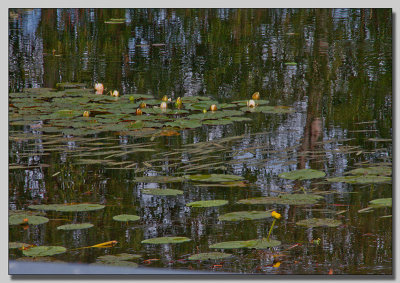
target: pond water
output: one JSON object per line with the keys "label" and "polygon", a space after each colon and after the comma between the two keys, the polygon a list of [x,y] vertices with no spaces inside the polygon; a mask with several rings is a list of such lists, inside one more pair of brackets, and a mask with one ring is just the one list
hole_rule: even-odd
{"label": "pond water", "polygon": [[[66,249],[62,253],[45,256],[32,256],[33,247],[9,248],[9,258],[18,261],[48,261],[132,266],[221,272],[278,274],[392,274],[392,181],[392,10],[387,9],[9,9],[9,220],[22,217],[18,223],[9,221],[9,242],[40,246],[60,246]],[[220,242],[249,240],[259,243],[278,243],[272,247],[243,246],[232,249],[213,247]],[[302,169],[318,169],[316,178],[286,179],[283,173]],[[156,237],[186,237],[191,240],[180,243],[156,244],[141,242]],[[204,260],[189,259],[192,255],[211,252],[229,253],[230,257]],[[221,206],[197,207],[186,204],[206,200],[226,200]],[[64,211],[83,203],[102,205],[91,211]],[[77,223],[92,223],[92,228],[63,230],[56,227]],[[117,221],[113,217],[121,214],[138,215],[140,219],[132,221]],[[322,219],[322,226],[302,226],[300,221],[314,218]],[[104,255],[139,254],[124,260],[105,260]],[[243,218],[236,216],[230,219],[224,214],[241,211],[259,211]],[[246,103],[256,91],[261,95],[255,107],[247,107]],[[173,189],[173,195],[155,195],[151,189]],[[95,94],[93,88],[99,82],[104,84],[104,95]],[[167,110],[159,109],[164,95],[171,99]],[[51,210],[33,205],[68,204]],[[135,115],[142,101],[147,103],[142,115]],[[37,224],[33,213],[46,218],[45,223]],[[377,199],[390,199],[377,206],[370,202]],[[110,241],[117,241],[105,247],[90,247]],[[272,209],[282,216],[278,219],[269,216]],[[119,90],[119,98],[108,95],[113,90]],[[218,111],[210,111],[210,104],[217,104]],[[256,214],[263,218],[248,219]],[[182,98],[182,105],[173,103]],[[258,197],[263,199],[241,201]]]}

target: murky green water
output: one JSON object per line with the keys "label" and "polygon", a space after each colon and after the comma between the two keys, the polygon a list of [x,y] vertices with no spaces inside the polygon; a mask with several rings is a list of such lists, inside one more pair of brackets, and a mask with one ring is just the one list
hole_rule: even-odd
{"label": "murky green water", "polygon": [[[292,274],[392,274],[392,209],[386,206],[365,210],[373,199],[392,198],[392,181],[371,183],[381,178],[376,175],[363,184],[328,182],[327,178],[346,176],[351,169],[375,166],[392,168],[392,17],[390,9],[316,9],[51,9],[11,10],[9,24],[9,210],[35,211],[27,207],[35,204],[92,203],[105,205],[104,209],[88,212],[44,212],[49,222],[38,225],[9,225],[9,241],[42,246],[63,246],[68,250],[49,259],[68,262],[94,263],[98,257],[123,253],[140,254],[141,258],[130,260],[140,266],[247,273]],[[173,99],[200,96],[217,101],[221,114],[223,104],[248,99],[257,90],[269,106],[284,106],[269,112],[253,113],[236,104],[226,109],[238,111],[241,121],[232,121],[229,115],[190,129],[182,126],[168,132],[164,126],[188,115],[200,113],[203,107],[190,110],[191,102],[183,102],[189,113],[167,115],[161,113],[162,120],[139,122],[134,112],[139,104],[128,99],[139,94],[153,95],[157,106],[164,94]],[[270,238],[282,242],[274,248],[211,249],[211,245],[227,241],[242,241],[266,238],[273,220],[269,218],[255,220],[227,221],[219,219],[224,213],[274,210],[283,215],[275,224]],[[275,197],[289,194],[313,194],[323,196],[316,204],[242,204],[239,200],[257,197]],[[234,183],[184,181],[172,182],[154,179],[136,182],[137,178],[147,176],[187,176],[196,174],[230,174],[244,178]],[[282,173],[306,168],[324,171],[327,177],[308,180],[290,180],[278,177]],[[306,228],[295,223],[309,218],[327,218],[341,221],[339,226]],[[140,243],[147,239],[166,236],[189,237],[191,242],[157,245]],[[229,259],[190,261],[190,255],[206,252],[223,252],[233,254]],[[229,204],[209,208],[187,207],[187,203],[201,200],[227,200]],[[144,193],[150,188],[182,190],[182,194],[174,196],[155,196]],[[89,89],[67,89],[51,93],[48,89],[65,82],[77,82]],[[93,223],[92,228],[68,231],[58,230],[58,226],[72,223]],[[112,217],[121,214],[140,215],[140,221],[118,222]],[[107,90],[103,96],[95,95],[92,89],[96,82],[102,82]],[[118,242],[114,247],[77,249],[113,240]],[[27,260],[20,249],[10,249],[10,259]],[[104,95],[115,89],[121,93],[119,99]],[[122,23],[106,23],[113,18],[123,18]],[[91,110],[91,117],[81,117],[85,109]]]}

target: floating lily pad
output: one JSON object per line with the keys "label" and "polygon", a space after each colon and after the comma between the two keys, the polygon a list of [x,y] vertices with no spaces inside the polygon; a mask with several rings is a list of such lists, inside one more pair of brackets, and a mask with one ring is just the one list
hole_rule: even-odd
{"label": "floating lily pad", "polygon": [[276,240],[269,239],[268,241],[264,238],[262,239],[255,240],[241,241],[230,241],[217,243],[210,246],[210,248],[221,249],[239,249],[243,248],[260,249],[267,249],[267,248],[279,246],[281,243],[280,241]]}
{"label": "floating lily pad", "polygon": [[182,176],[185,178],[193,181],[202,182],[208,182],[213,183],[213,182],[217,183],[222,182],[229,182],[241,180],[244,178],[242,176],[223,174],[207,174],[203,175],[199,174],[197,175],[188,175]]}
{"label": "floating lily pad", "polygon": [[192,240],[186,237],[159,237],[157,238],[153,238],[145,240],[144,240],[140,243],[147,244],[168,244],[181,243],[190,241]]}
{"label": "floating lily pad", "polygon": [[358,168],[347,172],[343,175],[349,175],[347,174],[354,175],[374,175],[391,176],[392,174],[392,168],[390,167],[380,166],[382,167],[374,167]]}
{"label": "floating lily pad", "polygon": [[297,222],[296,221],[296,225],[308,227],[308,228],[315,227],[336,227],[342,224],[343,223],[339,220],[332,219],[328,218],[308,218],[310,219],[301,220]]}
{"label": "floating lily pad", "polygon": [[142,177],[136,177],[133,181],[133,182],[152,183],[168,183],[181,182],[185,180],[185,179],[181,177],[165,176],[144,176]]}
{"label": "floating lily pad", "polygon": [[171,189],[143,189],[142,192],[144,194],[156,195],[163,196],[173,196],[183,194],[183,191],[179,190]]}
{"label": "floating lily pad", "polygon": [[392,207],[392,198],[381,198],[379,199],[372,200],[368,203],[370,203],[370,207]]}
{"label": "floating lily pad", "polygon": [[122,254],[110,255],[106,255],[100,256],[96,259],[105,262],[112,262],[130,260],[137,259],[142,257],[142,255],[135,254],[121,253]]}
{"label": "floating lily pad", "polygon": [[228,201],[224,200],[208,200],[206,201],[198,201],[187,203],[186,206],[193,207],[209,207],[220,206],[224,205],[228,203]]}
{"label": "floating lily pad", "polygon": [[51,256],[56,254],[60,254],[66,252],[67,249],[65,247],[59,246],[36,246],[38,247],[33,247],[26,250],[23,250],[23,254],[26,256],[34,257]]}
{"label": "floating lily pad", "polygon": [[247,204],[274,204],[295,205],[309,205],[317,203],[318,201],[323,199],[323,197],[319,195],[309,194],[289,194],[285,195],[281,195],[277,197],[259,197],[239,200],[238,203]]}
{"label": "floating lily pad", "polygon": [[392,178],[391,177],[375,175],[359,175],[357,176],[346,176],[330,178],[325,179],[329,182],[342,182],[352,184],[357,184],[374,183],[378,183],[391,182]]}
{"label": "floating lily pad", "polygon": [[93,227],[94,225],[90,223],[80,223],[76,224],[70,224],[62,225],[57,227],[58,230],[74,230],[87,229]]}
{"label": "floating lily pad", "polygon": [[271,215],[270,211],[239,211],[237,212],[233,212],[222,215],[221,214],[218,218],[219,220],[228,221],[236,221],[249,220],[253,220],[267,218],[271,217]]}
{"label": "floating lily pad", "polygon": [[310,169],[302,169],[298,170],[287,172],[282,173],[278,175],[280,177],[285,179],[296,180],[305,180],[317,178],[321,178],[325,176],[326,174],[323,172],[318,170]]}
{"label": "floating lily pad", "polygon": [[207,253],[202,253],[193,255],[188,258],[188,260],[213,260],[224,259],[232,256],[232,254],[217,252],[211,252]]}
{"label": "floating lily pad", "polygon": [[9,216],[8,221],[9,225],[17,225],[22,224],[37,225],[46,223],[50,220],[48,218],[40,216],[25,214],[15,214]]}
{"label": "floating lily pad", "polygon": [[58,211],[59,212],[81,212],[99,210],[104,208],[105,206],[104,205],[94,204],[51,204],[49,205],[32,205],[28,206],[28,208],[38,210]]}
{"label": "floating lily pad", "polygon": [[126,222],[129,221],[136,221],[140,219],[140,217],[136,215],[120,214],[122,215],[117,215],[113,217],[113,220],[118,221]]}

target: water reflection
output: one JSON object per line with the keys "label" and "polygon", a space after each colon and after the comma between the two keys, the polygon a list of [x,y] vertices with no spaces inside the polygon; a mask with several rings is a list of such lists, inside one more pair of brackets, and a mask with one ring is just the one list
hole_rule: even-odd
{"label": "water reflection", "polygon": [[[262,238],[266,236],[270,221],[227,223],[217,220],[220,214],[250,208],[236,203],[239,199],[260,196],[276,196],[283,192],[299,192],[304,185],[306,191],[319,190],[327,192],[324,204],[314,207],[273,205],[267,208],[280,209],[283,218],[274,231],[274,237],[284,242],[283,246],[267,251],[239,251],[235,260],[222,269],[231,272],[301,274],[327,273],[330,267],[337,273],[391,273],[391,219],[356,213],[375,197],[391,197],[390,185],[356,186],[342,183],[326,184],[307,182],[289,183],[275,176],[281,173],[302,168],[322,169],[330,176],[339,176],[358,165],[391,161],[392,145],[369,142],[369,138],[392,138],[391,43],[391,10],[361,9],[60,9],[11,9],[9,26],[9,91],[16,92],[31,87],[55,87],[58,82],[80,81],[91,87],[98,82],[104,82],[106,92],[117,88],[122,94],[149,93],[161,98],[164,94],[174,98],[181,96],[208,95],[220,101],[247,99],[256,90],[271,104],[293,106],[296,112],[283,115],[251,114],[252,122],[180,131],[180,137],[155,137],[152,147],[158,151],[153,154],[128,154],[129,146],[149,142],[147,138],[136,138],[131,135],[100,134],[98,142],[104,141],[107,145],[88,145],[91,141],[65,134],[62,141],[39,130],[41,123],[23,127],[24,138],[10,140],[10,164],[42,167],[10,171],[9,209],[25,209],[28,203],[94,202],[107,204],[107,209],[92,216],[69,216],[70,221],[85,220],[94,222],[100,230],[51,235],[60,223],[51,223],[46,230],[30,227],[21,235],[16,227],[10,229],[10,234],[19,240],[43,245],[54,242],[69,244],[75,247],[117,239],[120,243],[118,251],[144,254],[148,258],[162,258],[154,265],[173,268],[188,267],[174,261],[190,254],[208,251],[208,245],[221,241]],[[252,186],[243,188],[223,188],[194,186],[187,182],[174,184],[132,183],[134,176],[179,175],[196,172],[243,175]],[[131,170],[119,170],[101,165],[84,165],[77,163],[82,153],[107,151],[116,146],[128,146],[120,151],[127,153],[115,160],[131,162]],[[344,221],[338,229],[299,229],[294,223],[300,219],[330,215],[341,212],[337,217]],[[194,242],[175,247],[167,246],[157,247],[140,245],[140,240],[169,235],[189,236]],[[184,205],[189,202],[210,199],[227,199],[229,206],[204,210],[193,210]],[[174,188],[184,190],[184,195],[171,198],[161,198],[141,193],[143,188]],[[142,219],[137,226],[112,222],[111,216],[121,213],[139,214]],[[65,260],[91,262],[103,251],[89,251],[64,256]],[[279,269],[275,269],[273,253],[287,253]],[[111,18],[125,18],[125,24],[104,24]],[[191,144],[205,145],[201,152],[194,152]],[[320,237],[321,245],[309,244]],[[391,212],[386,210],[378,212],[380,217]],[[20,126],[12,126],[11,130],[20,130]],[[211,268],[206,263],[198,268]]]}

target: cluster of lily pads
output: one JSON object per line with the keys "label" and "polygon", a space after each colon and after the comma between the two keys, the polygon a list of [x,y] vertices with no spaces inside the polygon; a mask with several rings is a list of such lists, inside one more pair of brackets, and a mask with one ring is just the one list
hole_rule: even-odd
{"label": "cluster of lily pads", "polygon": [[260,99],[256,101],[254,105],[248,106],[248,101],[242,100],[229,103],[221,103],[206,96],[194,96],[178,98],[174,100],[168,99],[160,99],[148,94],[126,94],[122,96],[104,95],[95,94],[91,89],[82,89],[80,84],[70,84],[59,85],[59,90],[49,89],[27,89],[21,93],[10,93],[9,121],[11,125],[30,125],[33,129],[42,131],[47,133],[58,132],[75,135],[86,135],[109,131],[126,132],[149,128],[159,129],[164,128],[192,129],[207,125],[225,125],[243,121],[250,121],[251,118],[242,116],[247,112],[276,113],[288,113],[293,112],[293,108],[288,106],[272,106],[266,105],[269,101]]}
{"label": "cluster of lily pads", "polygon": [[[50,89],[30,89],[22,93],[10,93],[10,125],[28,125],[33,129],[45,132],[61,132],[65,134],[84,135],[110,131],[126,132],[148,129],[190,129],[208,125],[224,125],[239,121],[248,121],[252,118],[242,116],[247,112],[274,113],[292,113],[294,108],[283,106],[269,106],[267,101],[253,95],[253,100],[234,101],[230,103],[220,103],[204,96],[195,96],[179,98],[175,100],[157,99],[153,95],[144,94],[110,95],[112,96],[94,94],[92,90],[84,90],[80,84],[62,84],[57,91]],[[29,211],[11,211],[9,217],[9,225],[35,225],[46,224],[49,220],[42,211],[71,212],[87,212],[104,209],[105,205],[95,204],[43,204],[29,206]],[[188,181],[197,186],[204,184],[212,184],[216,186],[237,187],[246,185],[243,177],[229,174],[189,174],[181,176],[137,176],[133,181],[139,183],[170,183]],[[367,167],[349,171],[342,176],[327,178],[326,182],[341,182],[356,184],[391,182],[391,167]],[[313,205],[324,199],[320,194],[305,193],[281,194],[277,196],[259,197],[238,200],[238,204],[253,205]],[[215,243],[210,245],[209,249],[264,249],[281,245],[281,241],[267,238]],[[271,218],[271,211],[259,210],[229,212],[218,217],[219,221],[247,221]],[[326,172],[310,169],[302,169],[279,174],[279,177],[290,180],[306,180],[324,178]],[[121,254],[98,257],[96,264],[118,264],[134,267],[138,264],[128,261],[140,257],[140,255]],[[23,255],[35,257],[52,255],[66,252],[67,248],[56,246],[42,246],[23,249]],[[307,227],[335,227],[341,225],[341,221],[329,218],[310,218],[298,221],[295,225]],[[190,238],[178,236],[144,239],[141,244],[173,244],[189,242]],[[214,199],[194,201],[185,205],[193,209],[200,208],[218,207],[228,204],[227,200]],[[175,196],[184,194],[182,190],[159,188],[143,188],[140,193],[158,196]],[[208,252],[190,256],[188,260],[202,260],[228,258],[232,255],[222,252]],[[73,223],[56,227],[60,231],[92,228],[92,223]],[[371,200],[368,210],[391,206],[392,198]],[[127,214],[114,215],[112,220],[126,222],[141,220],[140,216]],[[122,153],[109,151],[107,158],[117,156]],[[132,152],[153,150],[144,148],[134,148]],[[12,243],[12,247],[21,247],[21,243]]]}

